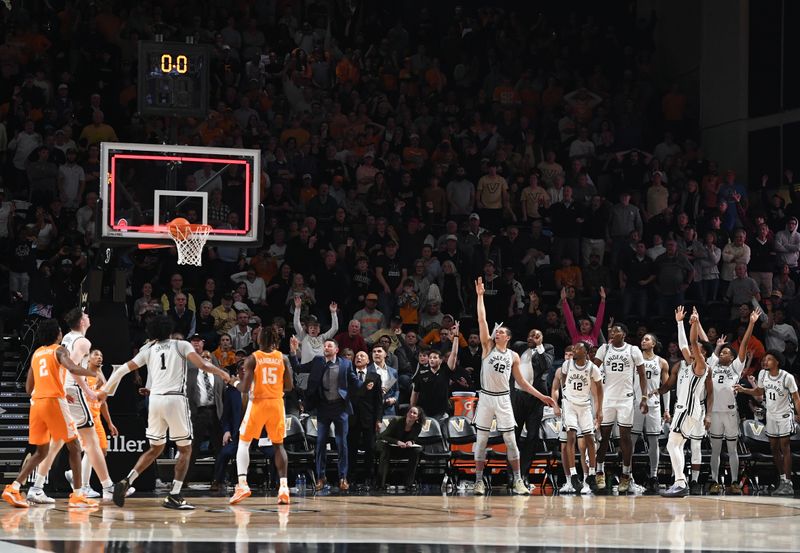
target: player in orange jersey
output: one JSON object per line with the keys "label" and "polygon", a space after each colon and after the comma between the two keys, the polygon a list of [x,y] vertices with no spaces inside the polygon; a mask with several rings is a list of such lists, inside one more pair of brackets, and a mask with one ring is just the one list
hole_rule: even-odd
{"label": "player in orange jersey", "polygon": [[[249,464],[249,452],[251,441],[260,437],[262,428],[266,428],[267,434],[274,446],[276,467],[280,480],[278,496],[279,504],[289,504],[289,490],[287,480],[287,455],[283,445],[285,434],[285,424],[284,393],[293,389],[293,376],[288,357],[277,349],[280,343],[280,337],[274,328],[268,327],[262,331],[260,338],[260,348],[244,360],[244,376],[238,388],[242,392],[247,404],[241,425],[237,455],[238,484],[229,502],[235,505],[251,495],[247,480]],[[299,341],[293,336],[290,340],[290,346],[293,353],[297,352]]]}
{"label": "player in orange jersey", "polygon": [[35,351],[32,357],[26,383],[26,391],[32,395],[29,419],[29,443],[36,446],[36,450],[24,463],[16,480],[4,488],[3,499],[15,507],[28,507],[28,503],[20,492],[21,485],[25,482],[30,474],[48,455],[51,439],[66,442],[69,454],[69,464],[76,477],[77,487],[70,496],[69,507],[81,507],[96,506],[97,502],[84,497],[80,491],[81,473],[81,449],[76,440],[77,432],[70,416],[64,385],[65,369],[75,376],[93,376],[92,372],[75,364],[71,359],[67,349],[59,345],[62,334],[57,320],[50,319],[42,322],[39,327],[38,336],[40,343],[46,344]]}

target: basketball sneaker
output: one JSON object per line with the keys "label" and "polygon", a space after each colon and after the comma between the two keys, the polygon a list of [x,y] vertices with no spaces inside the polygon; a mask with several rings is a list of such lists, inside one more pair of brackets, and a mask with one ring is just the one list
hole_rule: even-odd
{"label": "basketball sneaker", "polygon": [[597,489],[594,491],[597,493],[603,493],[606,489],[606,481],[604,473],[598,473],[596,476],[596,483]]}
{"label": "basketball sneaker", "polygon": [[772,493],[773,496],[794,496],[794,492],[793,485],[791,481],[781,481],[779,485]]}
{"label": "basketball sneaker", "polygon": [[591,488],[586,480],[584,480],[582,484],[581,492],[579,492],[583,495],[586,495],[591,494]]}
{"label": "basketball sneaker", "polygon": [[630,475],[622,475],[618,485],[618,490],[619,494],[624,494],[630,491],[631,480]]}
{"label": "basketball sneaker", "polygon": [[81,493],[86,497],[92,499],[96,499],[101,497],[101,494],[96,491],[89,486],[86,486],[81,488]]}
{"label": "basketball sneaker", "polygon": [[598,488],[598,485],[596,475],[591,474],[587,476],[586,480],[586,484],[588,485],[591,492],[596,492]]}
{"label": "basketball sneaker", "polygon": [[664,491],[660,492],[660,496],[669,498],[676,497],[685,497],[689,495],[689,491],[685,484],[681,485],[678,483],[674,483],[670,488]]}
{"label": "basketball sneaker", "polygon": [[583,485],[581,478],[576,474],[570,475],[570,483],[574,493],[579,494],[581,493]]}
{"label": "basketball sneaker", "polygon": [[32,504],[43,505],[51,504],[55,504],[55,499],[48,497],[45,493],[41,488],[31,487],[27,494],[27,501]]}
{"label": "basketball sneaker", "polygon": [[574,489],[570,480],[567,480],[563,486],[559,489],[559,494],[570,494],[575,493],[575,489]]}
{"label": "basketball sneaker", "polygon": [[237,484],[235,488],[234,495],[230,499],[228,503],[232,505],[237,504],[245,499],[251,495],[251,491],[249,487],[245,485],[239,485]]}
{"label": "basketball sneaker", "polygon": [[714,481],[710,484],[708,492],[709,495],[721,495],[722,493],[723,488],[721,484],[715,481]]}
{"label": "basketball sneaker", "polygon": [[193,510],[196,508],[187,502],[180,494],[169,494],[165,499],[162,505],[166,508],[178,510]]}
{"label": "basketball sneaker", "polygon": [[531,494],[531,492],[525,484],[522,479],[517,479],[514,483],[511,491],[513,495],[519,495],[526,496]]}
{"label": "basketball sneaker", "polygon": [[4,500],[14,507],[23,508],[29,507],[29,505],[19,490],[14,489],[11,484],[5,486],[2,496]]}
{"label": "basketball sneaker", "polygon": [[278,503],[281,505],[288,505],[290,502],[290,495],[289,488],[285,486],[279,487],[278,496]]}
{"label": "basketball sneaker", "polygon": [[98,506],[98,502],[92,499],[86,497],[79,491],[73,491],[70,495],[68,505],[69,508],[90,508]]}
{"label": "basketball sneaker", "polygon": [[126,477],[114,485],[113,496],[112,498],[115,505],[119,507],[124,507],[125,498],[127,497],[127,492],[130,487],[130,483]]}
{"label": "basketball sneaker", "polygon": [[645,495],[654,495],[658,494],[659,490],[659,485],[657,477],[650,477],[647,482],[645,491]]}
{"label": "basketball sneaker", "polygon": [[692,495],[703,495],[703,485],[696,481],[692,481],[690,485],[689,492]]}
{"label": "basketball sneaker", "polygon": [[477,481],[476,480],[473,490],[473,494],[477,496],[482,496],[486,494],[486,486],[483,480],[482,479]]}
{"label": "basketball sneaker", "polygon": [[644,494],[645,490],[644,486],[638,484],[635,480],[631,479],[629,490],[632,494],[633,493],[637,495],[641,495]]}
{"label": "basketball sneaker", "polygon": [[728,489],[728,494],[733,495],[743,495],[742,489],[741,488],[738,482],[732,482]]}

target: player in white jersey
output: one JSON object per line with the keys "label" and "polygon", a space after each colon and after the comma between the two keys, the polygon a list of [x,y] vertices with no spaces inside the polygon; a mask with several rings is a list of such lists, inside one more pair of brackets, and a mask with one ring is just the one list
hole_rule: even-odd
{"label": "player in white jersey", "polygon": [[686,341],[685,332],[683,328],[683,307],[675,311],[679,329],[679,344],[689,359],[676,365],[668,381],[650,394],[654,395],[663,394],[677,382],[676,403],[667,447],[674,474],[674,484],[667,490],[660,494],[664,497],[685,497],[689,492],[684,471],[685,460],[684,447],[686,440],[695,437],[700,433],[704,433],[704,426],[710,424],[710,418],[706,416],[703,402],[713,398],[713,391],[707,379],[708,373],[703,350],[698,340],[700,325],[699,315],[695,309],[690,319],[691,328],[689,345],[684,348],[683,345]]}
{"label": "player in white jersey", "polygon": [[[71,400],[69,404],[69,413],[75,425],[84,454],[82,465],[82,473],[87,473],[94,467],[103,488],[102,498],[105,503],[112,500],[113,482],[109,475],[104,455],[99,442],[87,401],[94,401],[96,397],[82,376],[74,376],[67,371],[64,380],[65,392]],[[65,314],[65,320],[71,331],[62,337],[62,346],[66,348],[72,361],[85,369],[92,343],[84,336],[91,324],[90,317],[79,308],[74,308]],[[44,494],[43,487],[46,477],[60,452],[63,442],[52,443],[46,458],[37,468],[37,476],[27,495],[28,502],[39,504],[51,504],[55,501]],[[81,487],[81,482],[70,482],[83,493],[85,497],[91,498],[100,497],[92,488]],[[67,480],[71,479],[72,471],[67,471]]]}
{"label": "player in white jersey", "polygon": [[[633,446],[631,438],[631,430],[633,423],[634,395],[634,373],[638,371],[640,378],[640,386],[643,396],[647,395],[642,353],[639,348],[625,342],[627,328],[621,324],[614,324],[612,319],[608,329],[610,343],[601,345],[592,361],[602,369],[604,394],[602,409],[601,441],[597,455],[597,487],[600,492],[605,491],[606,483],[604,472],[604,461],[614,423],[618,425],[620,432],[620,447],[622,454],[623,467],[618,489],[620,493],[627,493],[630,487]],[[645,414],[648,410],[646,397],[643,397],[637,406]]]}
{"label": "player in white jersey", "polygon": [[796,421],[800,423],[800,395],[795,377],[780,367],[787,363],[782,353],[771,350],[767,352],[762,363],[763,367],[753,388],[746,388],[736,384],[735,391],[756,397],[763,396],[766,404],[766,433],[769,438],[773,459],[780,475],[780,483],[771,495],[784,496],[794,496],[794,491],[791,478],[792,458],[790,447],[790,436],[794,433]]}
{"label": "player in white jersey", "polygon": [[520,457],[514,433],[515,421],[510,396],[510,375],[514,378],[519,388],[523,391],[531,394],[547,405],[555,406],[555,401],[540,392],[524,379],[519,368],[519,355],[508,347],[511,339],[511,333],[507,327],[497,326],[493,334],[489,333],[483,296],[485,288],[481,277],[475,283],[477,299],[477,309],[479,332],[482,346],[481,389],[474,422],[477,430],[477,437],[475,445],[476,479],[474,490],[475,495],[485,495],[486,488],[483,478],[483,472],[486,462],[486,450],[493,420],[496,420],[497,430],[502,433],[507,449],[507,459],[514,473],[513,495],[529,495],[531,491],[525,486],[520,473]]}
{"label": "player in white jersey", "polygon": [[722,483],[719,479],[719,473],[723,440],[726,443],[731,474],[731,484],[727,492],[733,495],[742,495],[738,479],[739,460],[737,451],[739,431],[739,419],[734,391],[734,387],[739,381],[745,366],[747,347],[755,325],[761,315],[761,310],[757,308],[750,314],[749,323],[737,352],[722,339],[718,341],[716,351],[707,361],[709,368],[709,375],[713,388],[713,408],[710,412],[711,424],[708,432],[711,444],[711,482],[708,494],[717,495],[722,494]]}
{"label": "player in white jersey", "polygon": [[118,368],[98,394],[99,398],[104,399],[110,391],[114,391],[124,375],[148,365],[149,401],[148,425],[145,433],[150,442],[150,448],[142,454],[129,474],[114,486],[113,499],[115,504],[122,507],[128,490],[136,478],[155,461],[165,448],[168,431],[170,439],[176,442],[180,455],[175,465],[173,487],[162,505],[167,508],[185,510],[195,509],[181,495],[182,484],[187,472],[191,456],[192,428],[186,389],[187,359],[201,370],[217,375],[227,384],[231,379],[228,373],[203,359],[189,342],[170,339],[174,324],[168,316],[162,315],[154,318],[147,326],[148,336],[152,341],[143,346],[134,358]]}
{"label": "player in white jersey", "polygon": [[[585,342],[578,342],[573,345],[572,359],[566,361],[558,371],[562,387],[562,426],[567,431],[567,441],[563,457],[572,487],[576,493],[580,494],[584,484],[578,475],[575,465],[575,449],[578,436],[586,437],[585,444],[589,459],[589,473],[585,480],[593,492],[597,490],[595,467],[596,461],[593,435],[594,429],[602,423],[602,409],[603,395],[602,376],[598,367],[588,359],[588,353],[591,346]],[[593,410],[592,399],[593,394],[596,399]]]}
{"label": "player in white jersey", "polygon": [[[648,411],[645,415],[638,409],[634,410],[634,416],[632,433],[643,437],[647,441],[650,473],[645,488],[646,493],[653,494],[658,493],[658,479],[657,479],[660,451],[658,440],[662,429],[662,417],[660,395],[647,396]],[[647,333],[643,336],[640,347],[644,362],[644,369],[648,394],[666,382],[669,377],[669,369],[667,361],[654,353],[660,343],[655,335]],[[634,375],[634,404],[638,404],[643,396],[641,390],[638,370]],[[664,395],[664,408],[668,411],[670,399],[670,391]]]}

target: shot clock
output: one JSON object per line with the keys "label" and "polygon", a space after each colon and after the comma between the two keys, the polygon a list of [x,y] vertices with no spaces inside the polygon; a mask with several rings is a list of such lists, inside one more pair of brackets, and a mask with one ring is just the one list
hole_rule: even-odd
{"label": "shot clock", "polygon": [[208,80],[210,61],[210,53],[204,45],[169,42],[139,41],[138,110],[144,115],[201,116],[206,116],[208,109]]}

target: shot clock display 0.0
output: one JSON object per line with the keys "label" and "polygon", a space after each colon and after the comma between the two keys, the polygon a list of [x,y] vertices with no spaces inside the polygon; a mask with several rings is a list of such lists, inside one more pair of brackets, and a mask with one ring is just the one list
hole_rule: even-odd
{"label": "shot clock display 0.0", "polygon": [[208,110],[208,81],[210,58],[209,51],[205,46],[192,44],[139,41],[139,52],[138,108],[140,113],[148,115],[205,116]]}

